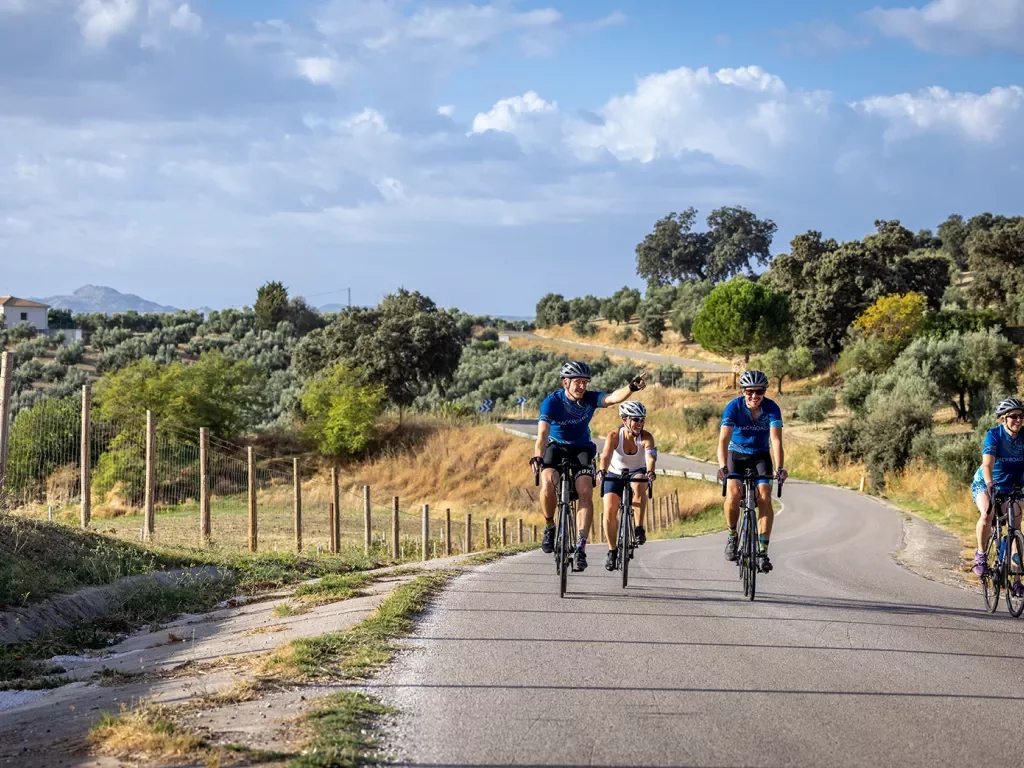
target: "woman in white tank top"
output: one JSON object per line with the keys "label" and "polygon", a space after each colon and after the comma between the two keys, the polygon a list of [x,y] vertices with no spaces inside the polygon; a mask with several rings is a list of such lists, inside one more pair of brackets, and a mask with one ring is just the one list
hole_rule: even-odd
{"label": "woman in white tank top", "polygon": [[[632,472],[645,471],[653,482],[657,454],[653,437],[644,427],[646,422],[646,410],[642,403],[628,400],[619,406],[623,424],[619,429],[607,435],[600,460],[600,480],[603,484],[605,519],[605,528],[609,549],[605,566],[611,572],[616,566],[618,531],[618,515],[624,485],[619,477],[624,469]],[[638,544],[643,544],[646,540],[644,521],[648,497],[646,483],[634,482],[633,487],[633,505],[637,507],[635,532]]]}

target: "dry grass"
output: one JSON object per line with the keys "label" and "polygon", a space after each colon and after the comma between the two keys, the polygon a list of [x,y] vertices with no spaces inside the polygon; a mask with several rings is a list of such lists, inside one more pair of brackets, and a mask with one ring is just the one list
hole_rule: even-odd
{"label": "dry grass", "polygon": [[132,760],[143,758],[150,760],[160,760],[162,765],[181,765],[196,762],[205,762],[209,751],[203,740],[182,730],[173,720],[168,708],[146,702],[133,710],[122,704],[120,717],[106,714],[90,734],[89,743],[97,753]]}
{"label": "dry grass", "polygon": [[957,534],[966,547],[970,546],[972,552],[976,548],[975,529],[979,514],[971,498],[969,488],[952,486],[947,474],[941,470],[925,466],[920,462],[915,462],[903,474],[887,477],[886,497],[895,503]]}
{"label": "dry grass", "polygon": [[265,635],[285,631],[289,628],[287,624],[277,624],[256,628],[245,632],[242,634],[246,636]]}
{"label": "dry grass", "polygon": [[[734,361],[704,350],[699,344],[683,341],[679,334],[672,330],[665,330],[662,345],[646,345],[641,342],[638,323],[633,322],[617,325],[600,319],[593,324],[597,326],[597,332],[593,336],[582,337],[575,334],[570,324],[535,330],[536,335],[549,338],[591,343],[631,350],[650,352],[721,364],[729,367]],[[633,339],[626,341],[618,340],[615,336],[627,327],[633,330]]]}

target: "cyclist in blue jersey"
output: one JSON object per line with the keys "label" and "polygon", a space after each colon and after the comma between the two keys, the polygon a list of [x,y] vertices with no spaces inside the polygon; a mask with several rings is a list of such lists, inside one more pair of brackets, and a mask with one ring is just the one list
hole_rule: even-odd
{"label": "cyclist in blue jersey", "polygon": [[[767,478],[773,475],[773,464],[779,468],[775,476],[782,482],[789,476],[784,467],[784,451],[782,441],[783,420],[780,407],[765,395],[769,382],[767,375],[760,370],[747,370],[740,377],[739,384],[743,394],[728,403],[722,415],[718,448],[719,482],[728,480],[725,513],[729,533],[724,553],[727,560],[736,561],[738,545],[737,527],[741,498],[743,494],[743,475],[749,467],[759,476]],[[759,514],[759,564],[762,572],[768,572],[773,568],[768,556],[768,548],[774,517],[771,496],[771,479],[758,480],[757,503]]]}
{"label": "cyclist in blue jersey", "polygon": [[588,390],[592,373],[589,364],[579,361],[565,363],[560,370],[562,388],[546,397],[541,405],[535,454],[530,463],[535,468],[543,468],[540,498],[542,511],[546,521],[541,550],[546,553],[553,553],[555,533],[554,517],[557,506],[557,466],[563,458],[570,457],[574,466],[575,486],[578,494],[579,532],[576,560],[576,570],[586,570],[587,562],[585,548],[593,514],[594,461],[596,446],[591,438],[589,425],[596,409],[616,405],[626,400],[635,392],[646,388],[645,373],[635,378],[627,385],[611,393]]}
{"label": "cyclist in blue jersey", "polygon": [[[985,548],[990,534],[993,520],[990,508],[991,501],[990,492],[1009,493],[1015,486],[1024,485],[1024,438],[1021,434],[1021,428],[1024,421],[1024,402],[1017,398],[1011,397],[1003,400],[996,406],[995,413],[1001,423],[986,432],[982,450],[982,464],[975,473],[972,484],[972,497],[980,512],[980,516],[976,528],[978,547],[974,561],[974,572],[982,577],[986,566]],[[1012,587],[1016,596],[1024,595],[1024,587],[1017,578]]]}

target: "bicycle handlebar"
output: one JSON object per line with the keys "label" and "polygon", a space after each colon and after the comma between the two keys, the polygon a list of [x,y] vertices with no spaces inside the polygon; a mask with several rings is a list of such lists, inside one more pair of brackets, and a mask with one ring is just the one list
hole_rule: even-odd
{"label": "bicycle handlebar", "polygon": [[[777,481],[778,485],[777,490],[777,498],[781,498],[783,484],[786,481],[778,477],[778,473],[770,476],[753,475],[749,473],[741,479],[745,480],[762,480]],[[727,475],[725,479],[722,483],[722,497],[726,496],[728,480],[738,478],[731,478]]]}
{"label": "bicycle handlebar", "polygon": [[[605,479],[621,479],[624,483],[629,482],[643,482],[647,483],[647,492],[648,498],[653,498],[653,479],[647,477],[647,469],[631,471],[624,469],[620,475],[610,475],[605,472]],[[601,486],[600,497],[604,498],[604,485],[602,481]]]}

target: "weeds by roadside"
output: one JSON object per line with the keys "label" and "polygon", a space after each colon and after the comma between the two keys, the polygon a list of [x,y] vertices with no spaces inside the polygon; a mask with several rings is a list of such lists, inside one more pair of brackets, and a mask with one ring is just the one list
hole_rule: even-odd
{"label": "weeds by roadside", "polygon": [[363,693],[354,691],[345,691],[327,697],[316,710],[304,716],[303,723],[312,730],[313,736],[302,755],[290,760],[287,768],[326,768],[334,766],[361,766],[378,762],[378,740],[376,736],[376,723],[383,715],[395,714],[395,710],[383,705],[377,700]]}

